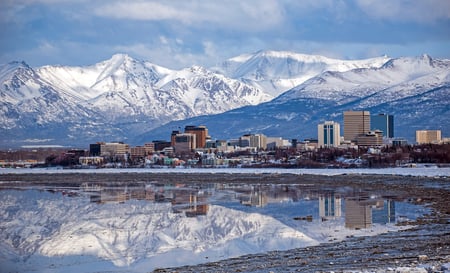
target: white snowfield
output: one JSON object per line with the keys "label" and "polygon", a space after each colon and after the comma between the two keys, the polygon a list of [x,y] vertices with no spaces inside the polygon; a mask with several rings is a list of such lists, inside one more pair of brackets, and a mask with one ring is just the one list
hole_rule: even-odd
{"label": "white snowfield", "polygon": [[363,168],[347,169],[293,169],[271,168],[128,168],[106,169],[72,169],[50,168],[24,168],[20,169],[0,168],[0,175],[3,173],[153,173],[212,173],[226,173],[235,174],[256,173],[293,174],[302,175],[304,174],[333,176],[334,175],[359,174],[363,175],[365,174],[394,175],[428,177],[446,177],[450,176],[450,168],[427,167],[418,165],[416,168],[383,168],[377,169],[373,168],[367,169]]}

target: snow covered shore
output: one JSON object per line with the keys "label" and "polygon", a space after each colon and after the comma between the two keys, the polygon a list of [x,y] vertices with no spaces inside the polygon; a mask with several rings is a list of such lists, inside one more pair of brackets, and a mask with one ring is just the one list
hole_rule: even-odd
{"label": "snow covered shore", "polygon": [[198,174],[207,173],[213,174],[218,173],[241,174],[250,174],[254,173],[258,174],[263,173],[286,174],[300,174],[323,175],[328,176],[348,174],[398,175],[407,176],[441,177],[450,177],[450,168],[424,167],[418,167],[416,168],[391,168],[369,169],[362,169],[358,168],[352,169],[293,169],[271,168],[131,168],[109,169],[72,169],[50,168],[24,168],[20,169],[0,168],[0,174],[13,173],[17,174],[28,173],[83,173],[200,173]]}

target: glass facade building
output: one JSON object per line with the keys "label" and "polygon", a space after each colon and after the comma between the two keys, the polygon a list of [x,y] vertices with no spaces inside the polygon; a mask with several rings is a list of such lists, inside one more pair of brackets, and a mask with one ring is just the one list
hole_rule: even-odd
{"label": "glass facade building", "polygon": [[387,138],[393,138],[394,136],[394,119],[393,115],[383,114],[378,114],[380,115],[375,115],[371,116],[371,121],[370,119],[371,125],[371,130],[379,130],[383,132],[382,135]]}

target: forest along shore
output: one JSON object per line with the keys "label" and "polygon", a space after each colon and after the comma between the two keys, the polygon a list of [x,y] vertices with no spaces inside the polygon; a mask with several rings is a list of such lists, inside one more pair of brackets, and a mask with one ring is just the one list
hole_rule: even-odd
{"label": "forest along shore", "polygon": [[279,271],[284,269],[297,270],[304,272],[375,269],[386,269],[404,266],[415,267],[419,264],[428,266],[438,271],[450,263],[450,177],[421,177],[386,175],[343,175],[329,176],[268,173],[254,174],[241,174],[219,173],[212,174],[184,173],[67,173],[44,174],[0,174],[0,189],[6,189],[18,186],[43,186],[47,185],[76,186],[85,182],[96,183],[144,183],[148,182],[169,183],[237,183],[260,184],[303,184],[324,186],[328,188],[351,187],[371,191],[388,193],[431,209],[431,213],[408,224],[416,225],[411,229],[369,237],[353,237],[338,243],[323,244],[319,246],[251,255],[193,266],[154,270],[158,272],[257,272]]}

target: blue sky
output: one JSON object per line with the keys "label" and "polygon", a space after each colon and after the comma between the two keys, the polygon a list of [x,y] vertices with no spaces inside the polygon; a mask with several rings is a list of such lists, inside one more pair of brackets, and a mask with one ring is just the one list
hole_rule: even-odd
{"label": "blue sky", "polygon": [[285,50],[308,54],[318,54],[333,58],[358,59],[386,55],[393,57],[421,55],[425,53],[437,58],[450,58],[450,0],[393,0],[389,1],[369,0],[288,0],[284,1],[264,0],[191,0],[152,1],[134,0],[122,1],[110,0],[4,0],[0,2],[0,64],[22,59],[32,66],[51,64],[68,65],[90,65],[109,58],[116,53],[126,53],[135,58],[152,62],[169,68],[176,69],[197,65],[208,67],[231,57],[260,50]]}

